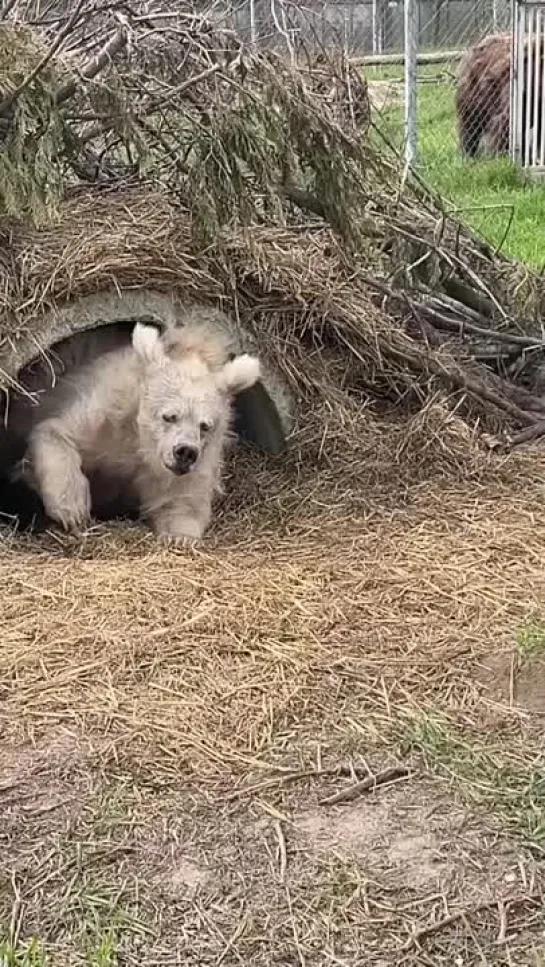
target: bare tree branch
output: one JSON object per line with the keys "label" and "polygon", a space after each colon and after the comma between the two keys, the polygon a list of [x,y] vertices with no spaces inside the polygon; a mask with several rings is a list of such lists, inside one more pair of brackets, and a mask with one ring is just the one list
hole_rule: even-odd
{"label": "bare tree branch", "polygon": [[[129,29],[127,24],[122,24],[99,52],[88,64],[84,66],[79,75],[80,79],[89,80],[93,78],[110,63],[117,54],[126,47],[129,36]],[[73,76],[58,92],[55,99],[58,106],[72,97],[76,93],[78,86],[78,80]]]}
{"label": "bare tree branch", "polygon": [[0,9],[0,20],[6,20],[9,14],[18,1],[16,0],[5,0]]}

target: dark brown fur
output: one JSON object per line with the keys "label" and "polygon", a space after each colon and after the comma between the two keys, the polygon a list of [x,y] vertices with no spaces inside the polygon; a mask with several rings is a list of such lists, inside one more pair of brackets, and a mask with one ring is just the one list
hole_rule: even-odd
{"label": "dark brown fur", "polygon": [[[460,64],[456,95],[456,108],[461,149],[466,156],[474,158],[483,148],[490,154],[507,154],[509,150],[510,116],[510,86],[511,36],[507,34],[495,34],[489,36],[469,49]],[[523,92],[523,132],[526,132],[526,117],[533,118],[534,92],[532,85],[532,90]],[[539,139],[541,133],[543,92],[539,91],[538,131],[534,132]],[[539,78],[543,76],[542,70],[543,48],[541,44],[539,69]],[[527,50],[525,51],[523,74],[525,78]],[[524,154],[525,146],[523,142],[522,149]]]}

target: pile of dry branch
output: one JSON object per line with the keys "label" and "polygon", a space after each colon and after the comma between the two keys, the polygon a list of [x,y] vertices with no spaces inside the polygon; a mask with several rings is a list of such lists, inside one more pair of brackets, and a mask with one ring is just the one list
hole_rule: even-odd
{"label": "pile of dry branch", "polygon": [[[5,0],[0,28],[0,358],[6,386],[26,359],[57,337],[55,310],[84,296],[117,287],[166,290],[229,308],[305,398],[360,401],[367,395],[404,405],[413,412],[433,398],[457,418],[507,441],[535,438],[545,429],[545,402],[536,390],[544,343],[541,324],[544,290],[542,279],[497,252],[450,216],[442,202],[402,166],[371,123],[365,82],[344,57],[300,55],[297,68],[280,55],[249,50],[232,32],[194,12],[189,3],[103,4],[91,0],[41,6]],[[72,318],[71,329],[89,325],[88,319]]]}

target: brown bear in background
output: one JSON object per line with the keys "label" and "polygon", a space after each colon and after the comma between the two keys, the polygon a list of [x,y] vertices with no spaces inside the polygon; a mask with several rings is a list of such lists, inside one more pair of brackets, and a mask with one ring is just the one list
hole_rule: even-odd
{"label": "brown bear in background", "polygon": [[[456,95],[456,108],[461,148],[466,157],[475,157],[482,148],[489,154],[505,154],[509,153],[510,117],[510,72],[512,39],[510,34],[493,34],[471,47],[462,59],[459,68]],[[535,94],[533,83],[530,92],[523,90],[522,114],[523,136],[522,152],[525,153],[526,117],[533,118]],[[537,131],[533,132],[540,142],[543,119],[543,83],[538,91],[539,102],[537,115],[538,121]],[[543,42],[540,46],[539,79],[543,79]],[[526,77],[527,53],[526,49],[523,64],[523,77]]]}
{"label": "brown bear in background", "polygon": [[487,150],[495,154],[507,153],[509,148],[510,88],[510,54],[511,37],[506,34],[496,34],[488,37],[468,49],[459,66],[456,96],[456,109],[461,149],[464,154],[470,157],[477,155],[485,137]]}

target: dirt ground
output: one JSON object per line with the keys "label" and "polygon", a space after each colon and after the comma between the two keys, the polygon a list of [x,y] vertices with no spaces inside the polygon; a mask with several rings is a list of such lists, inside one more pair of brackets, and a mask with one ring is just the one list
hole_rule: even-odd
{"label": "dirt ground", "polygon": [[2,964],[79,965],[346,967],[509,965],[532,967],[545,964],[543,886],[545,775],[542,752],[545,699],[545,455],[537,453],[521,462],[495,463],[472,476],[429,469],[409,481],[394,461],[371,473],[371,458],[339,476],[327,460],[309,470],[254,462],[235,475],[208,541],[197,553],[163,550],[142,527],[103,526],[78,541],[52,534],[40,539],[5,537],[1,554],[0,757],[0,922],[5,940]]}

